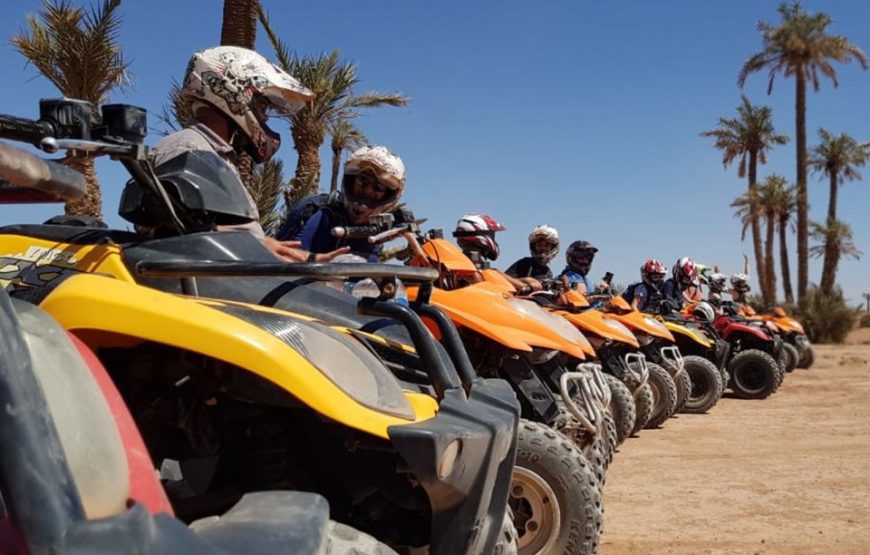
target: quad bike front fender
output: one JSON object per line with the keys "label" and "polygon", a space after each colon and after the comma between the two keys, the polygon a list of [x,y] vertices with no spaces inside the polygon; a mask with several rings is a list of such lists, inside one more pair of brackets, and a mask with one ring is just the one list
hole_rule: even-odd
{"label": "quad bike front fender", "polygon": [[198,353],[242,368],[280,387],[317,412],[346,426],[383,438],[388,438],[388,428],[425,420],[434,416],[436,405],[434,401],[426,403],[408,399],[412,394],[404,394],[412,410],[408,419],[376,410],[360,403],[331,380],[304,355],[265,329],[217,308],[215,303],[169,294],[102,276],[82,274],[70,277],[47,296],[40,306],[93,349],[108,346],[130,345],[142,342],[154,342]]}
{"label": "quad bike front fender", "polygon": [[706,338],[700,334],[689,328],[667,320],[662,322],[669,331],[674,334],[686,337],[692,341],[702,346],[706,349],[712,348],[714,344],[713,340]]}
{"label": "quad bike front fender", "polygon": [[655,337],[661,338],[670,342],[674,342],[674,337],[670,330],[660,322],[647,314],[636,311],[623,314],[615,313],[606,313],[606,318],[611,318],[620,322],[630,329],[641,331]]}

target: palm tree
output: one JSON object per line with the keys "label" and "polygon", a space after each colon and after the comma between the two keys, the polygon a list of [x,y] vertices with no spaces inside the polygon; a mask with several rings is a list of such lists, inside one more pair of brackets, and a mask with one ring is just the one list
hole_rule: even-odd
{"label": "palm tree", "polygon": [[762,36],[763,50],[754,54],[745,62],[738,75],[738,83],[741,88],[750,74],[764,70],[769,70],[768,94],[771,93],[776,75],[781,73],[786,77],[794,76],[796,84],[795,110],[796,132],[797,227],[798,271],[798,297],[804,298],[808,285],[808,213],[807,184],[806,108],[806,83],[811,83],[815,91],[819,91],[819,80],[820,74],[832,81],[835,88],[838,84],[837,74],[830,62],[834,61],[844,63],[855,61],[864,69],[868,69],[868,60],[865,53],[842,36],[828,34],[828,28],[832,23],[832,18],[824,12],[810,13],[803,11],[800,2],[781,3],[778,9],[782,19],[777,27],[761,20],[757,27]]}
{"label": "palm tree", "polygon": [[359,109],[385,106],[405,106],[409,98],[397,93],[366,92],[356,95],[353,90],[360,80],[355,63],[340,60],[338,50],[314,56],[301,56],[291,53],[281,39],[275,34],[262,7],[260,7],[260,19],[275,51],[280,66],[313,92],[316,96],[305,107],[287,118],[290,122],[294,144],[298,157],[296,171],[293,180],[294,189],[292,196],[298,198],[315,190],[319,181],[321,169],[319,150],[325,139],[330,124],[338,119],[356,117]]}
{"label": "palm tree", "polygon": [[791,222],[791,218],[796,208],[796,188],[784,182],[778,183],[768,193],[770,203],[774,208],[778,224],[781,271],[786,302],[793,303],[794,298],[790,276],[789,259],[787,244],[787,230],[794,227]]}
{"label": "palm tree", "polygon": [[[715,147],[723,152],[723,165],[726,169],[735,159],[739,158],[738,177],[748,177],[747,201],[756,198],[757,163],[765,164],[767,160],[767,152],[775,145],[785,144],[788,140],[788,136],[776,133],[772,124],[770,107],[753,105],[746,96],[742,96],[742,103],[737,109],[737,117],[720,117],[718,128],[702,132],[701,136],[715,138]],[[756,210],[748,210],[749,224],[752,230],[752,237],[757,269],[765,302],[769,302],[776,293],[767,290],[763,276],[767,275],[763,258],[760,233],[759,214]]]}
{"label": "palm tree", "polygon": [[811,234],[814,239],[823,243],[810,247],[809,252],[813,257],[817,258],[827,254],[829,250],[833,251],[833,262],[830,268],[823,269],[820,287],[821,292],[833,292],[839,260],[843,257],[849,257],[858,260],[862,253],[857,248],[853,241],[852,231],[850,226],[840,221],[835,221],[827,225],[816,222],[811,222]]}
{"label": "palm tree", "polygon": [[223,7],[220,45],[229,46],[237,46],[253,50],[255,47],[259,0],[224,0]]}
{"label": "palm tree", "polygon": [[[13,37],[12,44],[42,75],[58,88],[63,96],[91,102],[95,114],[99,113],[99,106],[106,101],[111,90],[129,86],[128,60],[124,58],[119,41],[120,16],[119,9],[121,0],[103,0],[98,8],[87,10],[73,6],[69,0],[43,0],[41,12],[27,17],[27,30]],[[87,192],[83,200],[67,204],[65,210],[68,215],[90,215],[102,219],[100,187],[96,177],[93,158],[67,155],[62,162],[84,174],[87,182]]]}
{"label": "palm tree", "polygon": [[364,133],[351,123],[348,118],[340,118],[329,124],[329,131],[331,138],[332,163],[331,170],[330,192],[336,192],[338,185],[338,177],[340,166],[341,155],[343,151],[357,148],[366,144],[368,140]]}
{"label": "palm tree", "polygon": [[[870,144],[860,143],[848,134],[833,135],[822,127],[819,131],[821,143],[812,149],[809,165],[818,173],[828,176],[830,181],[829,202],[826,225],[830,226],[836,220],[838,188],[842,182],[862,179],[857,167],[863,166],[870,157]],[[823,275],[833,273],[835,250],[834,245],[830,245],[826,251],[823,264]],[[823,292],[830,293],[829,289]]]}
{"label": "palm tree", "polygon": [[861,294],[866,302],[866,312],[870,312],[870,292],[865,292]]}
{"label": "palm tree", "polygon": [[260,215],[260,223],[267,235],[273,235],[281,219],[278,209],[278,201],[281,196],[286,185],[283,170],[283,161],[274,158],[265,163],[254,166],[251,181],[251,194]]}
{"label": "palm tree", "polygon": [[[753,221],[758,221],[762,214],[758,198],[758,193],[757,189],[752,192],[746,192],[736,198],[732,201],[731,206],[734,210],[734,216],[740,220],[742,225],[741,230],[741,241],[745,240],[747,230],[751,229]],[[766,278],[761,268],[757,268],[759,284],[762,292],[763,298],[766,290]],[[748,258],[745,254],[744,273],[749,274],[749,269]]]}
{"label": "palm tree", "polygon": [[765,252],[765,264],[766,274],[763,278],[768,289],[772,294],[772,302],[776,304],[776,278],[774,254],[774,247],[778,216],[782,192],[788,190],[788,182],[784,177],[776,174],[770,174],[759,187],[757,200],[759,212],[764,215],[766,222],[766,236],[764,248]]}

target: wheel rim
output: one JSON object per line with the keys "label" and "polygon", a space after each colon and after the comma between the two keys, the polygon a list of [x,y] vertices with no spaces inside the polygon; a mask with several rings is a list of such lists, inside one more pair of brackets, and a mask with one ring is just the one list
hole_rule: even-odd
{"label": "wheel rim", "polygon": [[510,490],[509,503],[518,535],[519,554],[526,555],[550,552],[559,537],[561,514],[558,500],[552,489],[541,476],[530,470],[519,466],[514,468]]}
{"label": "wheel rim", "polygon": [[710,388],[709,382],[704,375],[696,374],[694,375],[690,375],[691,381],[691,391],[689,401],[698,401],[705,398]]}

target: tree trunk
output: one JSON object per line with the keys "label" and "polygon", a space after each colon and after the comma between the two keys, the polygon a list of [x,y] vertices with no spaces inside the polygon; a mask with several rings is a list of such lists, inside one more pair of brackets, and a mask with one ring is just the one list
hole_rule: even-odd
{"label": "tree trunk", "polygon": [[[831,293],[835,281],[836,267],[839,254],[837,251],[837,247],[834,243],[835,238],[829,232],[825,238],[824,259],[820,289],[825,293]],[[827,228],[831,230],[836,221],[837,198],[838,192],[838,181],[836,168],[830,168],[830,193],[827,220]]]}
{"label": "tree trunk", "polygon": [[255,48],[257,21],[258,21],[257,0],[224,0],[220,44],[224,46],[238,46],[252,50]]}
{"label": "tree trunk", "polygon": [[788,221],[787,217],[781,217],[779,224],[780,252],[781,269],[783,284],[785,298],[787,303],[794,303],[794,298],[792,289],[787,244],[787,227]]}
{"label": "tree trunk", "polygon": [[342,148],[334,144],[332,146],[332,162],[331,173],[330,192],[334,194],[337,190],[338,184],[338,176],[340,168],[340,161]]}
{"label": "tree trunk", "polygon": [[62,161],[67,166],[83,174],[87,183],[87,189],[86,194],[81,200],[71,203],[67,203],[65,207],[65,213],[68,215],[90,215],[102,220],[101,201],[101,194],[99,182],[97,181],[94,164],[94,159],[89,157],[78,157],[67,154]]}
{"label": "tree trunk", "polygon": [[[224,0],[221,33],[221,46],[236,46],[254,50],[255,46],[258,17],[258,0]],[[253,171],[254,165],[252,157],[246,153],[240,153],[236,159],[236,165],[239,171],[241,181],[253,196],[257,197],[257,192],[252,190],[253,186]]]}
{"label": "tree trunk", "polygon": [[807,158],[805,113],[806,109],[806,84],[804,68],[798,65],[795,76],[796,84],[796,174],[797,196],[797,243],[798,265],[798,300],[804,299],[808,289],[808,209],[807,184]]}
{"label": "tree trunk", "polygon": [[751,202],[750,209],[752,238],[756,267],[756,273],[761,290],[763,301],[766,305],[770,303],[770,294],[768,290],[766,277],[767,275],[762,246],[761,231],[759,219],[757,213],[757,187],[756,183],[757,175],[757,151],[750,152],[748,175],[748,194]]}
{"label": "tree trunk", "polygon": [[770,298],[766,305],[771,306],[776,305],[776,280],[774,256],[775,231],[776,225],[775,214],[772,212],[767,212],[766,217],[765,263],[766,274],[765,278],[767,289]]}
{"label": "tree trunk", "polygon": [[318,150],[325,140],[325,129],[312,131],[301,124],[290,127],[296,151],[298,155],[295,176],[292,181],[294,189],[291,194],[295,199],[318,191],[319,187],[321,170],[321,163]]}

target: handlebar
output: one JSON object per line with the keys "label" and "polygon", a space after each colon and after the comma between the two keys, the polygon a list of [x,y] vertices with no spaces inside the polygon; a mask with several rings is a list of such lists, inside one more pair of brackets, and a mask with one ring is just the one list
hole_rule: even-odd
{"label": "handlebar", "polygon": [[410,225],[406,224],[385,229],[381,226],[375,225],[343,226],[333,227],[331,231],[332,236],[338,238],[350,239],[357,238],[366,238],[369,244],[379,244],[384,243],[401,236],[411,230]]}
{"label": "handlebar", "polygon": [[15,141],[28,143],[38,147],[41,140],[46,137],[50,137],[54,135],[55,131],[53,127],[49,122],[43,121],[39,121],[2,114],[0,114],[0,138],[4,138]]}
{"label": "handlebar", "polygon": [[[81,199],[86,193],[86,183],[84,176],[72,169],[55,162],[48,161],[20,149],[6,145],[0,143],[0,179],[6,180],[11,184],[46,193],[47,197],[39,200],[52,200],[75,201]],[[7,186],[3,190],[4,195],[8,197],[11,188]]]}

